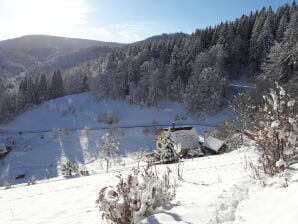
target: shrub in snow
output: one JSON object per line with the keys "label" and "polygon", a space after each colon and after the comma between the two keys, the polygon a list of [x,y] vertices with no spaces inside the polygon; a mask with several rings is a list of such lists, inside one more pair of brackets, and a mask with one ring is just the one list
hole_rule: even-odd
{"label": "shrub in snow", "polygon": [[283,159],[279,159],[276,163],[276,167],[280,169],[280,170],[284,170],[286,167],[286,163]]}
{"label": "shrub in snow", "polygon": [[142,133],[146,136],[148,136],[150,132],[149,128],[146,127],[142,129]]}
{"label": "shrub in snow", "polygon": [[185,166],[184,168],[184,163],[180,162],[182,161],[177,161],[179,162],[175,164],[175,171],[177,175],[177,180],[179,181],[183,181],[184,170]]}
{"label": "shrub in snow", "polygon": [[255,124],[254,136],[256,141],[262,146],[264,150],[261,158],[260,159],[263,169],[266,174],[273,175],[281,170],[275,164],[281,159],[287,163],[289,163],[292,159],[298,155],[298,121],[297,106],[294,98],[285,92],[283,88],[276,83],[276,88],[271,90],[270,94],[268,96],[264,96],[264,106],[259,109],[260,114],[261,112],[262,121]]}
{"label": "shrub in snow", "polygon": [[[232,103],[230,106],[231,110],[235,113],[235,117],[236,119],[231,122],[229,126],[231,126],[234,134],[236,130],[239,134],[240,140],[242,144],[243,136],[247,130],[251,129],[252,121],[255,120],[256,110],[257,107],[255,106],[257,97],[253,97],[252,93],[243,93],[243,92],[234,96]],[[229,132],[228,128],[227,131]]]}
{"label": "shrub in snow", "polygon": [[139,151],[136,151],[129,154],[129,157],[132,157],[137,163],[137,168],[139,168],[140,162],[146,158],[146,156],[148,153],[149,149],[144,149],[140,148]]}
{"label": "shrub in snow", "polygon": [[154,213],[155,209],[159,207],[164,206],[170,202],[175,196],[175,185],[170,185],[170,170],[160,178],[148,166],[144,171],[137,169],[133,169],[126,178],[122,176],[122,174],[116,175],[119,181],[116,186],[105,187],[100,190],[99,195],[96,202],[99,206],[100,211],[102,211],[102,218],[106,219],[118,224],[131,224],[136,223],[142,219]]}
{"label": "shrub in snow", "polygon": [[72,101],[73,100],[69,98],[68,100],[68,104],[66,109],[62,111],[60,116],[62,117],[68,115],[68,114],[72,114],[76,112],[77,110],[75,106],[73,106]]}
{"label": "shrub in snow", "polygon": [[113,112],[109,110],[110,111],[108,111],[104,114],[100,116],[98,116],[97,121],[100,122],[105,123],[103,124],[111,125],[119,122],[119,121],[118,117],[115,116]]}
{"label": "shrub in snow", "polygon": [[50,173],[48,169],[46,167],[45,172],[45,179],[49,179],[50,177]]}
{"label": "shrub in snow", "polygon": [[78,164],[75,163],[71,161],[66,161],[66,162],[61,164],[61,171],[64,177],[65,176],[70,176],[77,175],[78,173],[78,166],[79,168]]}
{"label": "shrub in snow", "polygon": [[29,185],[33,185],[36,184],[36,179],[33,175],[27,182],[28,187]]}
{"label": "shrub in snow", "polygon": [[9,180],[5,180],[4,183],[4,185],[5,189],[9,189],[13,187],[13,182]]}
{"label": "shrub in snow", "polygon": [[89,137],[90,129],[91,128],[87,126],[86,125],[82,131],[82,135],[85,137]]}
{"label": "shrub in snow", "polygon": [[69,134],[69,130],[68,129],[58,128],[54,128],[52,131],[54,138],[59,138],[65,136]]}

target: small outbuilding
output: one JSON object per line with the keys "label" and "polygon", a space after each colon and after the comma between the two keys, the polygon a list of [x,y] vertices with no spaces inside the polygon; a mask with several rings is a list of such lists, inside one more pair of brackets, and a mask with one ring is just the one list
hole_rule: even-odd
{"label": "small outbuilding", "polygon": [[202,143],[202,150],[204,153],[217,154],[224,152],[226,150],[226,146],[224,142],[224,141],[221,140],[211,136],[208,136]]}

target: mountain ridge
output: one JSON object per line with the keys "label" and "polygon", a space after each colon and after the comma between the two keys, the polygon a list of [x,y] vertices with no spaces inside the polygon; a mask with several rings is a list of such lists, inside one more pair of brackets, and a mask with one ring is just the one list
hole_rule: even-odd
{"label": "mountain ridge", "polygon": [[[107,53],[112,51],[113,48],[123,46],[123,44],[117,43],[83,39],[43,35],[28,35],[11,39],[0,41],[0,76],[5,79],[8,78],[13,78],[21,74],[28,72],[35,71],[36,68],[49,67],[52,69],[62,69],[66,67],[78,64],[78,62],[82,63],[88,60],[99,57]],[[60,65],[56,60],[61,61],[61,57],[69,57],[68,53],[74,55],[75,61],[68,61],[67,65],[53,67],[52,65]],[[83,50],[93,52],[93,57],[86,57],[87,53],[79,53]],[[40,73],[48,72],[48,70],[38,69]],[[94,55],[94,51],[97,53]]]}

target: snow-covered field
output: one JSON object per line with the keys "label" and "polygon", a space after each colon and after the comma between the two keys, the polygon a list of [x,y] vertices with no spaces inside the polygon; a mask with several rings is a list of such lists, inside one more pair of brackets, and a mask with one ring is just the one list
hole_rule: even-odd
{"label": "snow-covered field", "polygon": [[[298,171],[294,169],[288,172],[289,187],[283,188],[284,179],[283,175],[270,180],[265,188],[260,186],[256,181],[251,178],[251,170],[247,168],[247,158],[253,160],[256,156],[257,149],[253,144],[227,154],[192,159],[183,161],[183,181],[180,181],[177,190],[177,196],[170,206],[164,209],[159,209],[157,213],[140,222],[153,224],[162,223],[181,223],[208,224],[223,223],[278,224],[282,223],[289,224],[296,224],[298,219],[297,207],[298,201]],[[112,172],[107,174],[103,173],[89,176],[70,179],[52,179],[39,182],[33,186],[19,185],[7,190],[0,189],[0,218],[2,224],[21,224],[25,223],[36,224],[56,223],[54,224],[107,223],[101,220],[101,215],[95,203],[99,189],[104,186],[115,184],[117,179],[115,178],[116,172]],[[177,165],[171,163],[172,176],[176,175],[175,169]],[[161,170],[167,165],[159,165],[157,170]],[[126,173],[129,168],[127,167],[122,171]]]}
{"label": "snow-covered field", "polygon": [[[67,159],[78,163],[82,165],[86,165],[91,172],[97,172],[98,168],[98,163],[92,163],[96,156],[96,147],[101,137],[110,127],[102,122],[98,122],[97,118],[110,110],[120,121],[113,125],[115,135],[120,143],[120,151],[122,155],[142,149],[155,149],[155,136],[153,124],[159,127],[165,127],[170,126],[175,119],[177,125],[194,124],[197,128],[197,132],[202,133],[211,127],[200,125],[208,125],[213,126],[226,119],[229,115],[227,111],[224,111],[199,122],[193,119],[186,114],[182,106],[176,103],[168,102],[163,103],[159,109],[155,108],[140,108],[137,106],[128,104],[122,101],[110,100],[102,101],[97,104],[89,93],[82,93],[63,97],[44,103],[20,115],[12,122],[4,126],[0,127],[0,142],[4,143],[12,146],[13,150],[0,164],[0,186],[3,185],[3,181],[8,180],[14,183],[20,183],[25,182],[33,176],[39,180],[48,177],[55,177],[59,176],[59,171],[58,167],[62,159]],[[25,178],[17,180],[13,178],[20,174],[26,174]]]}

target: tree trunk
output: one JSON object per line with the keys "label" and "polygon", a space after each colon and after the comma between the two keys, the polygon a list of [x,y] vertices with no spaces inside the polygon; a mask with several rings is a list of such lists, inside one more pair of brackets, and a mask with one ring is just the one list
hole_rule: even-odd
{"label": "tree trunk", "polygon": [[110,160],[106,159],[106,173],[108,173],[109,169],[109,161]]}

